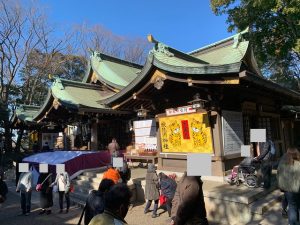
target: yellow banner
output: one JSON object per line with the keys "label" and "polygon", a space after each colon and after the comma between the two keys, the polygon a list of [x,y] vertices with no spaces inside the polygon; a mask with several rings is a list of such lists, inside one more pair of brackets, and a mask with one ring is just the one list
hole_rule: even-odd
{"label": "yellow banner", "polygon": [[160,118],[159,121],[162,148],[162,152],[200,153],[213,153],[211,130],[209,123],[208,115],[205,113],[194,113],[192,114],[187,114],[176,116]]}

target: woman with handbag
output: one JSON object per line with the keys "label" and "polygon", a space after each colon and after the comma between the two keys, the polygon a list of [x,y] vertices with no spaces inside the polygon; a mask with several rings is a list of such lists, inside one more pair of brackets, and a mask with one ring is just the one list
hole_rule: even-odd
{"label": "woman with handbag", "polygon": [[62,172],[64,173],[57,173],[55,181],[51,184],[51,188],[52,187],[55,185],[57,185],[59,196],[59,203],[60,209],[59,213],[62,213],[63,211],[63,198],[65,197],[67,205],[66,212],[67,213],[69,212],[70,202],[70,196],[69,194],[71,185],[70,182],[69,174],[66,172]]}
{"label": "woman with handbag", "polygon": [[52,173],[41,173],[38,179],[38,183],[36,189],[38,191],[40,191],[40,205],[42,209],[42,210],[39,214],[41,215],[45,213],[48,215],[51,214],[51,208],[53,205],[53,197],[51,183],[52,185]]}
{"label": "woman with handbag", "polygon": [[173,200],[177,186],[177,185],[176,181],[172,179],[162,172],[158,174],[160,181],[160,187],[162,194],[163,195],[160,195],[165,197],[165,202],[167,210],[169,217],[171,217],[172,200]]}

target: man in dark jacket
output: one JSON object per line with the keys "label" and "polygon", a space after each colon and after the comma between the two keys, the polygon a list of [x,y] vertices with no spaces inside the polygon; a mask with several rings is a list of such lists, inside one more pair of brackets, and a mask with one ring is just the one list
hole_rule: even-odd
{"label": "man in dark jacket", "polygon": [[85,212],[84,224],[87,225],[89,224],[93,217],[104,212],[104,193],[108,191],[114,184],[114,183],[112,180],[108,179],[103,179],[100,184],[98,190],[99,191],[94,190],[89,194],[86,201]]}
{"label": "man in dark jacket", "polygon": [[122,180],[122,183],[128,184],[126,183],[130,180],[131,176],[131,170],[128,166],[126,161],[124,159],[123,164],[123,166],[119,171],[120,176]]}
{"label": "man in dark jacket", "polygon": [[105,193],[104,198],[105,209],[103,213],[95,216],[88,225],[123,225],[127,224],[125,220],[123,219],[126,217],[129,207],[130,203],[130,199],[132,195],[127,185],[122,183],[118,183],[113,186],[109,191]]}
{"label": "man in dark jacket", "polygon": [[271,160],[272,156],[271,151],[271,145],[273,144],[271,140],[269,138],[266,142],[258,143],[257,146],[257,155],[259,155],[253,159],[260,162],[261,162],[260,170],[258,172],[258,182],[262,187],[268,189],[271,185],[272,163]]}
{"label": "man in dark jacket", "polygon": [[168,213],[169,217],[171,217],[172,200],[173,200],[175,193],[177,185],[177,183],[172,179],[163,173],[161,173],[163,172],[159,173],[160,184],[160,188],[163,196],[165,196],[167,200],[166,202],[166,206]]}
{"label": "man in dark jacket", "polygon": [[178,184],[176,190],[172,203],[173,206],[171,212],[171,216],[174,225],[209,225],[206,217],[206,212],[202,186],[203,183],[200,176],[187,176],[186,171]]}

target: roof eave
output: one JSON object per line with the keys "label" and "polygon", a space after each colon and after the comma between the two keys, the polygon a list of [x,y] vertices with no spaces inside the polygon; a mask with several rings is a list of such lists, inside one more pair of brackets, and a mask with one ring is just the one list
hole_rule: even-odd
{"label": "roof eave", "polygon": [[293,98],[299,101],[300,101],[300,93],[297,92],[286,88],[278,84],[271,81],[267,80],[263,77],[258,76],[248,71],[241,71],[239,75],[240,79],[246,80],[254,83],[258,85],[262,86],[266,88],[283,94]]}
{"label": "roof eave", "polygon": [[153,54],[149,54],[145,64],[138,76],[128,85],[119,92],[112,96],[108,98],[101,101],[101,103],[105,104],[106,105],[110,105],[117,100],[128,94],[133,88],[143,80],[152,68],[153,66],[153,61],[154,57]]}
{"label": "roof eave", "polygon": [[191,67],[175,66],[164,63],[160,61],[154,57],[153,65],[160,69],[170,72],[182,74],[221,74],[236,73],[240,72],[240,70],[242,62],[232,63],[234,64],[216,65],[205,65],[197,67]]}

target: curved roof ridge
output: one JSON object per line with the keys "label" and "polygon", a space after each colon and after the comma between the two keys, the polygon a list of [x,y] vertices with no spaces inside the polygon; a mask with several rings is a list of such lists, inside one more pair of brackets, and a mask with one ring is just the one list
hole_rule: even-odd
{"label": "curved roof ridge", "polygon": [[95,57],[100,59],[100,60],[104,59],[110,61],[117,62],[115,63],[120,63],[127,66],[134,67],[138,69],[140,69],[144,66],[136,63],[130,62],[130,61],[118,58],[117,57],[102,53],[103,52],[96,51],[92,51],[92,53],[91,57]]}
{"label": "curved roof ridge", "polygon": [[40,106],[36,105],[29,105],[25,104],[21,104],[16,108],[24,110],[33,110],[33,111],[40,108]]}
{"label": "curved roof ridge", "polygon": [[57,78],[55,79],[59,79],[63,87],[65,85],[76,87],[81,87],[89,89],[92,89],[101,90],[101,87],[98,85],[88,83],[84,83],[79,81],[68,80],[68,79]]}
{"label": "curved roof ridge", "polygon": [[48,91],[47,95],[44,101],[43,105],[41,105],[41,106],[37,113],[33,116],[33,120],[35,120],[35,122],[38,118],[42,117],[44,111],[46,111],[47,104],[48,105],[52,102],[50,101],[52,97],[53,98],[52,92],[50,87],[48,90]]}
{"label": "curved roof ridge", "polygon": [[188,54],[171,47],[167,45],[162,42],[157,41],[151,36],[152,37],[147,39],[151,39],[152,42],[156,44],[154,46],[150,52],[151,53],[162,53],[166,55],[167,56],[171,57],[175,56],[176,57],[190,62],[202,64],[209,64],[209,63],[205,61]]}
{"label": "curved roof ridge", "polygon": [[[111,81],[107,79],[105,79],[105,77],[99,73],[97,67],[96,69],[92,62],[91,64],[91,68],[95,71],[93,72],[96,73],[98,77],[98,79],[103,85],[108,87],[109,88],[115,90],[113,89],[117,89],[119,90],[123,89],[126,85],[125,86],[118,84],[114,83]],[[103,64],[102,68],[103,67],[106,69],[104,70],[108,70],[110,74],[110,77],[113,73],[114,77],[118,77],[119,80],[124,81],[125,81],[122,77],[118,76],[120,74],[115,73],[110,67],[104,64]]]}
{"label": "curved roof ridge", "polygon": [[230,41],[235,39],[237,36],[245,34],[249,32],[249,28],[246,28],[246,29],[233,35],[226,38],[210,44],[206,45],[202,47],[189,52],[186,54],[192,55],[196,53],[198,53],[202,51],[206,50],[210,48],[215,47],[222,44]]}

